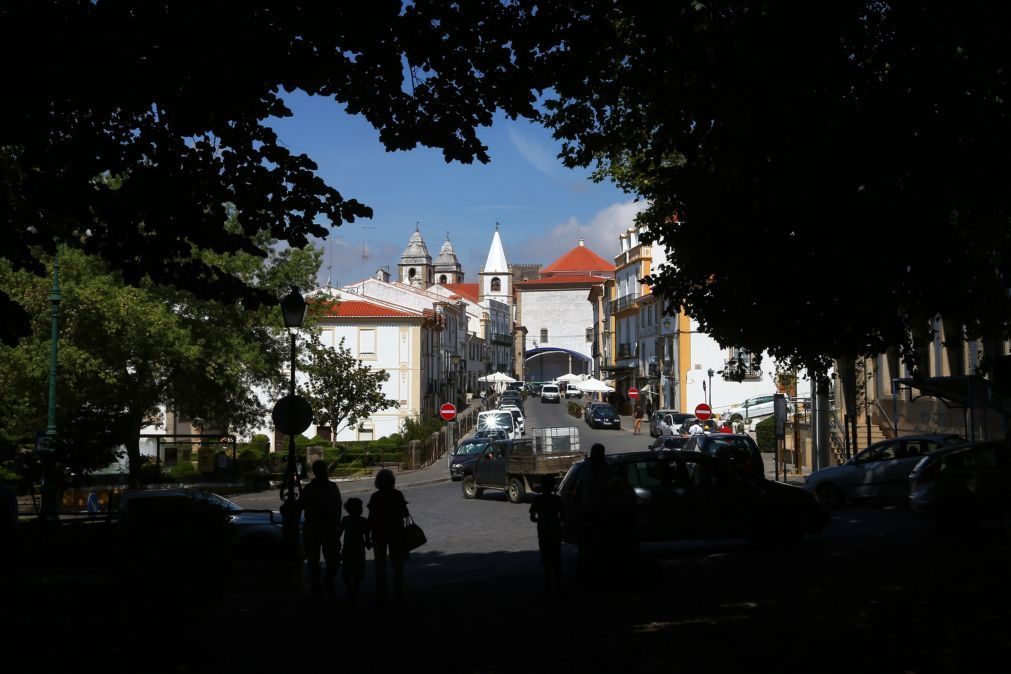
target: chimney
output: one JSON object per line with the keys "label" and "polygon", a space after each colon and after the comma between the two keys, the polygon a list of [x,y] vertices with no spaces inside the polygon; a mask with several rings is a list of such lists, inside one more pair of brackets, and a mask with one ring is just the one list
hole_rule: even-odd
{"label": "chimney", "polygon": [[390,273],[388,268],[380,268],[376,270],[375,279],[386,283],[390,283]]}

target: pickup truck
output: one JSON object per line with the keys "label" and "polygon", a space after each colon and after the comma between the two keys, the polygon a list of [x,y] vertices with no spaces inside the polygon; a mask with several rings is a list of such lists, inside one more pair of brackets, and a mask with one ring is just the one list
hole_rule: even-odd
{"label": "pickup truck", "polygon": [[462,477],[462,493],[464,498],[469,499],[480,497],[486,489],[504,490],[510,502],[521,503],[528,492],[539,491],[543,477],[554,474],[560,481],[571,465],[585,458],[579,446],[579,431],[577,427],[533,428],[529,437],[493,441],[480,456],[466,468]]}

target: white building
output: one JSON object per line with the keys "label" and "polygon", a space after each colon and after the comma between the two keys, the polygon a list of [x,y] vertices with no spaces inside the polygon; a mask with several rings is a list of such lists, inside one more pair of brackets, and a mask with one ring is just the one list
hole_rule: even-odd
{"label": "white building", "polygon": [[594,325],[593,308],[586,302],[589,289],[614,277],[614,266],[586,247],[581,238],[579,244],[549,265],[540,270],[539,277],[517,284],[517,319],[527,330],[527,349],[525,353],[525,370],[527,379],[533,381],[548,381],[570,372],[577,374],[592,374]]}

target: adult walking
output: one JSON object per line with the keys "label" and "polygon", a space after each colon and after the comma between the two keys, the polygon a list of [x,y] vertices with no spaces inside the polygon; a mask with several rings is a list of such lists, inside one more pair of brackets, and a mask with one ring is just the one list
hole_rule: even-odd
{"label": "adult walking", "polygon": [[634,428],[633,435],[641,435],[641,425],[643,420],[644,414],[641,406],[637,405],[636,404],[634,412]]}
{"label": "adult walking", "polygon": [[[305,515],[303,530],[303,543],[307,557],[310,583],[313,599],[319,599],[324,589],[332,599],[335,595],[335,580],[340,564],[340,541],[338,531],[340,523],[342,504],[340,492],[336,483],[331,481],[327,474],[327,464],[322,460],[317,460],[312,463],[313,479],[303,488],[300,503],[301,508]],[[322,582],[320,562],[321,553],[326,564]]]}
{"label": "adult walking", "polygon": [[403,565],[406,558],[403,536],[405,519],[408,515],[407,503],[403,494],[395,488],[395,476],[390,469],[382,469],[376,474],[375,483],[376,491],[371,496],[367,507],[369,511],[368,519],[372,537],[375,566],[376,588],[376,600],[378,604],[385,605],[387,597],[386,565],[388,558],[392,567],[394,596],[398,603],[404,603]]}
{"label": "adult walking", "polygon": [[584,580],[596,580],[601,571],[603,539],[601,528],[604,511],[608,496],[607,487],[611,472],[607,464],[604,444],[594,443],[591,448],[587,469],[580,472],[579,479],[575,488],[578,506],[578,528],[579,534],[578,551],[580,574]]}

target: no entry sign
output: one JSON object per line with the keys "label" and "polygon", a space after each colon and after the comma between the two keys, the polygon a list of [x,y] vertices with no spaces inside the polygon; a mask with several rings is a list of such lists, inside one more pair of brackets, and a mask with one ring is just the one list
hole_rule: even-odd
{"label": "no entry sign", "polygon": [[695,416],[700,420],[707,420],[711,418],[712,414],[711,406],[705,403],[701,403],[695,408],[694,412]]}
{"label": "no entry sign", "polygon": [[446,403],[441,406],[440,411],[440,415],[444,420],[448,421],[452,421],[455,417],[457,413],[456,406],[450,403]]}
{"label": "no entry sign", "polygon": [[639,391],[636,387],[632,387],[628,389],[628,394],[629,398],[633,399],[633,400],[638,398],[639,396]]}

